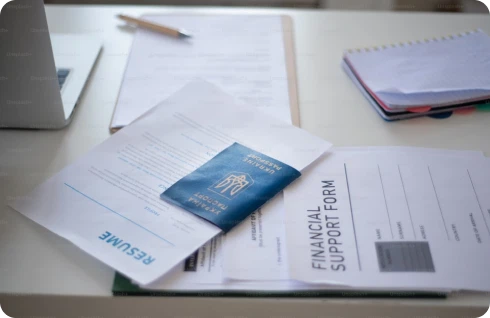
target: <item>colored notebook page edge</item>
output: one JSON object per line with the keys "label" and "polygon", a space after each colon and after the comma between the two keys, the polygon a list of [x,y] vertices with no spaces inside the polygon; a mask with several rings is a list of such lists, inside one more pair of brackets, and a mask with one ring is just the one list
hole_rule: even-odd
{"label": "colored notebook page edge", "polygon": [[[410,106],[398,104],[391,103],[389,105],[391,109],[402,109],[406,111],[422,111],[427,108],[435,109],[438,108],[445,107],[457,104],[468,104],[473,103],[471,104],[486,102],[490,101],[490,95],[486,94],[478,97],[472,98],[456,98],[448,102],[432,103],[427,106]],[[457,91],[452,91],[453,94],[460,93]],[[379,92],[376,96],[381,99]]]}
{"label": "colored notebook page edge", "polygon": [[420,117],[429,116],[447,113],[456,110],[471,108],[475,106],[474,104],[463,106],[452,106],[444,108],[439,109],[435,109],[424,113],[408,112],[390,113],[385,111],[373,98],[364,88],[355,76],[350,69],[347,64],[343,63],[343,68],[344,70],[368,101],[369,101],[372,106],[378,113],[381,117],[387,121],[392,121],[408,119]]}
{"label": "colored notebook page edge", "polygon": [[362,85],[347,64],[343,61],[342,66],[344,70],[361,92],[364,97],[369,101],[372,106],[378,113],[382,118],[388,121],[393,121],[413,118],[420,117],[428,115],[428,113],[419,113],[405,112],[391,113],[387,112],[379,105]]}
{"label": "colored notebook page edge", "polygon": [[[379,107],[381,107],[385,112],[394,113],[403,113],[408,111],[405,109],[397,109],[391,108],[382,101],[364,82],[355,69],[352,65],[347,56],[345,54],[343,60],[343,61],[349,68],[352,73],[363,88],[374,100]],[[426,112],[430,110],[432,108],[429,106],[422,106],[416,108],[415,113],[418,109],[422,109]]]}
{"label": "colored notebook page edge", "polygon": [[464,101],[460,101],[456,104],[438,105],[420,106],[401,109],[393,108],[390,107],[382,101],[380,97],[373,92],[364,82],[348,59],[348,57],[344,55],[344,63],[348,66],[350,70],[364,89],[368,92],[370,96],[374,99],[378,106],[382,108],[386,113],[400,114],[409,113],[419,113],[427,115],[430,114],[435,114],[435,111],[440,110],[444,110],[436,113],[447,112],[456,108],[469,107],[490,103],[488,96],[480,99]]}
{"label": "colored notebook page edge", "polygon": [[409,112],[405,111],[401,112],[394,112],[392,113],[387,111],[373,98],[355,75],[348,65],[344,59],[342,66],[344,70],[361,92],[370,103],[375,109],[382,118],[388,121],[392,121],[399,120],[408,119],[449,112],[459,109],[470,108],[475,106],[479,107],[487,104],[476,104],[472,103],[468,105],[458,105],[450,106],[442,108],[432,109],[428,112],[419,113],[415,112]]}

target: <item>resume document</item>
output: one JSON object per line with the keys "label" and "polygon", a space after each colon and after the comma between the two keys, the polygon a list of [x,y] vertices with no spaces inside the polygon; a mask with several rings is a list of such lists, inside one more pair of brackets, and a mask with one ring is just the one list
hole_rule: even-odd
{"label": "resume document", "polygon": [[276,159],[300,171],[316,159],[330,147],[329,143],[289,124],[264,114],[252,107],[237,106],[232,98],[207,82],[195,81],[95,148],[87,154],[38,187],[24,199],[14,202],[13,208],[57,234],[67,239],[85,251],[142,285],[150,283],[192,254],[221,231],[218,227],[185,210],[166,203],[159,198],[160,194],[179,180],[208,161],[224,149],[236,142]]}

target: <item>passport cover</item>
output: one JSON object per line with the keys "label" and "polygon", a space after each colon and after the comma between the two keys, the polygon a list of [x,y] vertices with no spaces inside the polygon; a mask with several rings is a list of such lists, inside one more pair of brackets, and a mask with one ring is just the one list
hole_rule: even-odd
{"label": "passport cover", "polygon": [[197,169],[181,179],[161,194],[162,199],[172,204],[180,207],[205,219],[227,232],[273,197],[301,175],[299,171],[277,160],[237,143],[234,143]]}

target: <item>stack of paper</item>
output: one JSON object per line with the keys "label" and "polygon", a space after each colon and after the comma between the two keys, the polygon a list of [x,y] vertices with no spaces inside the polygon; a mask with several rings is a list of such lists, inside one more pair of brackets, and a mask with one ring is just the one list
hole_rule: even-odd
{"label": "stack of paper", "polygon": [[203,247],[190,258],[153,284],[139,288],[126,284],[123,277],[117,277],[114,287],[115,294],[122,292],[138,294],[153,291],[191,293],[209,293],[216,292],[249,295],[274,295],[287,294],[322,295],[337,291],[349,296],[354,291],[381,293],[391,291],[391,295],[418,295],[425,292],[448,292],[456,290],[490,291],[490,278],[485,274],[490,262],[488,251],[490,247],[490,187],[487,181],[490,177],[490,161],[479,152],[397,147],[336,148],[306,169],[301,178],[284,191],[284,198],[277,198],[265,206],[273,209],[258,211],[224,237],[217,238]]}
{"label": "stack of paper", "polygon": [[[47,181],[12,205],[15,209],[99,259],[127,277],[117,276],[113,292],[126,294],[153,291],[261,295],[316,295],[357,290],[380,292],[445,292],[455,290],[490,291],[490,277],[485,273],[490,266],[490,162],[481,153],[409,148],[339,148],[325,154],[331,144],[296,127],[252,109],[235,104],[233,99],[209,83],[198,81],[190,84]],[[303,173],[300,178],[226,234],[216,226],[185,210],[160,200],[160,194],[236,142],[278,160]]]}

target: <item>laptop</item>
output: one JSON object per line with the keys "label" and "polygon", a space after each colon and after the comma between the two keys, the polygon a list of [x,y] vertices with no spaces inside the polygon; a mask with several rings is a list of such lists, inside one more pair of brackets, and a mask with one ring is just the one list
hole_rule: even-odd
{"label": "laptop", "polygon": [[60,129],[69,124],[71,120],[85,85],[95,64],[102,47],[101,41],[92,35],[74,34],[49,34],[43,0],[15,0],[6,4],[1,11],[0,22],[0,128]]}

